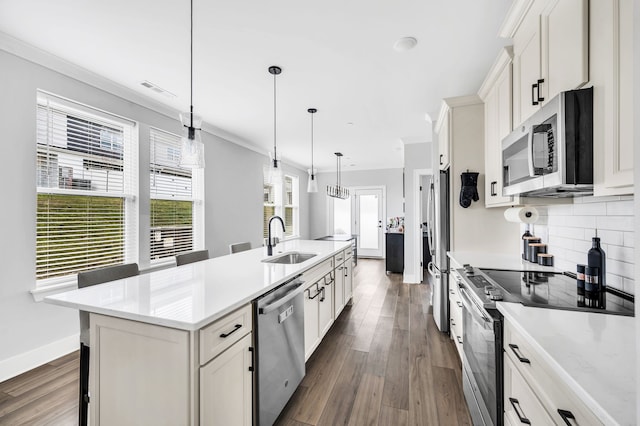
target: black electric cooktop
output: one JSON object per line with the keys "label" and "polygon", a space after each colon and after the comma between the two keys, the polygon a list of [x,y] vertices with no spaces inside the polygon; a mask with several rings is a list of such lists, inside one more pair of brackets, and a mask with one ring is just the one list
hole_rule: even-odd
{"label": "black electric cooktop", "polygon": [[490,279],[499,285],[508,295],[504,301],[517,301],[525,305],[542,307],[600,312],[634,316],[634,303],[632,298],[620,292],[607,291],[606,309],[596,309],[579,306],[577,300],[577,288],[576,279],[561,273],[499,270],[481,268],[480,271]]}

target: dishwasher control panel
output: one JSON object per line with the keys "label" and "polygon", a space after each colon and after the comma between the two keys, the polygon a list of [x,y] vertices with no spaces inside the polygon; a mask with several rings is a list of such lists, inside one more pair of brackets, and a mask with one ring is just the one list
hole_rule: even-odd
{"label": "dishwasher control panel", "polygon": [[293,305],[291,305],[284,311],[278,315],[278,322],[281,323],[293,314]]}

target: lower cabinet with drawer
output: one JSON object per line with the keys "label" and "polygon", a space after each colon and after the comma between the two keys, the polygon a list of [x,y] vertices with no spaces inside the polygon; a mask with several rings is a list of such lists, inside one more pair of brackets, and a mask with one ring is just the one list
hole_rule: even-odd
{"label": "lower cabinet with drawer", "polygon": [[458,275],[456,271],[452,269],[449,275],[449,293],[450,335],[456,346],[461,361],[463,356],[463,349],[462,345],[463,341],[463,305],[459,293],[458,280],[456,279]]}
{"label": "lower cabinet with drawer", "polygon": [[505,319],[504,328],[504,393],[505,423],[517,425],[522,424],[595,425],[603,425],[595,415],[577,396],[574,392],[551,368],[537,351],[511,323]]}
{"label": "lower cabinet with drawer", "polygon": [[304,324],[305,360],[307,360],[319,344],[333,322],[334,316],[333,305],[335,289],[335,282],[336,272],[333,268],[333,264],[331,259],[325,261],[310,271],[304,273],[302,278],[305,282],[304,297]]}

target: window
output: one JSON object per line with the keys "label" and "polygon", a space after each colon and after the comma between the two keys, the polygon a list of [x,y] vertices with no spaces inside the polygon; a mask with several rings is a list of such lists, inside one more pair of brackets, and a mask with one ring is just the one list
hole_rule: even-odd
{"label": "window", "polygon": [[180,156],[180,137],[151,127],[150,134],[150,256],[152,262],[186,252],[201,248],[199,235],[202,229],[201,222],[203,205],[202,200],[202,181],[203,173],[202,169],[187,169],[179,166]]}
{"label": "window", "polygon": [[[264,174],[263,189],[264,187],[263,212],[263,235],[266,239],[268,235],[268,222],[270,217],[274,215],[278,215],[282,217],[285,224],[285,229],[284,238],[298,237],[299,233],[299,179],[297,176],[285,175],[281,182],[268,183],[266,178],[268,175],[268,168],[266,165],[263,170]],[[274,228],[278,233],[280,228]]]}
{"label": "window", "polygon": [[37,110],[36,162],[37,205],[36,277],[39,287],[68,280],[78,272],[121,263],[137,261],[137,207],[135,200],[137,193],[137,158],[133,148],[135,140],[135,123],[92,108],[39,92]]}

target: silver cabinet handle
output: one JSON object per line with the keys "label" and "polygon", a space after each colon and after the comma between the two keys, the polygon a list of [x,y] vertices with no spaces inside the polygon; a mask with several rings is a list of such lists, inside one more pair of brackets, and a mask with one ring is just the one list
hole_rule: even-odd
{"label": "silver cabinet handle", "polygon": [[459,344],[463,344],[462,338],[460,336],[456,336],[456,338]]}

